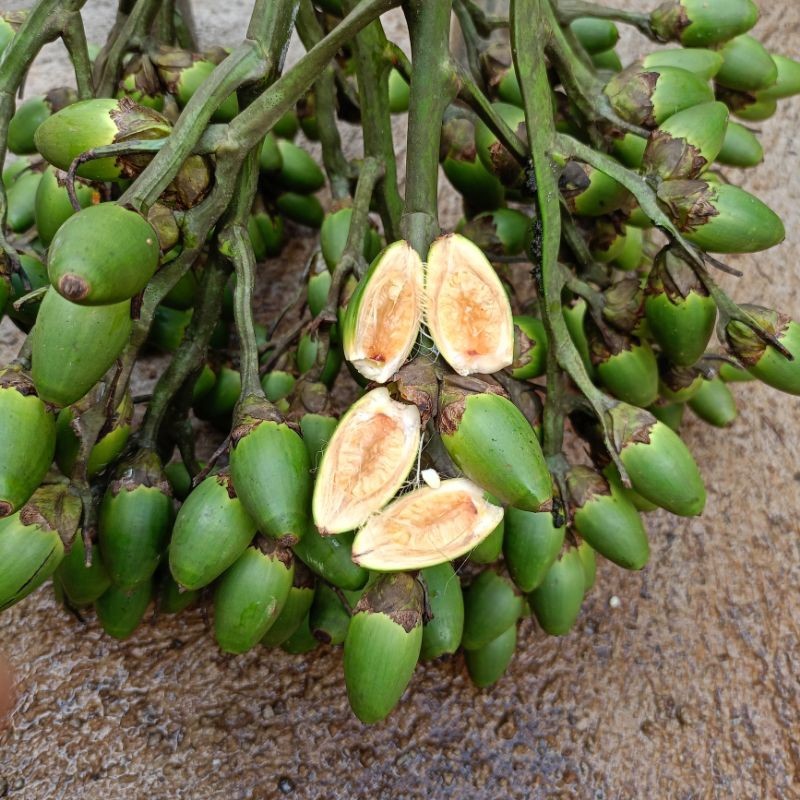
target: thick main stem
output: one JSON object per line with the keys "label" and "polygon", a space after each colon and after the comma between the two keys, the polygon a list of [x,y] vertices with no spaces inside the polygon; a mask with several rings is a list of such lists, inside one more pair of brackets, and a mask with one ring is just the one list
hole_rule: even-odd
{"label": "thick main stem", "polygon": [[432,3],[425,0],[410,0],[405,6],[411,39],[413,72],[410,86],[407,163],[405,206],[401,226],[404,237],[424,260],[433,239],[439,234],[438,211],[438,169],[442,119],[445,110],[457,92],[457,87],[449,53],[449,34],[452,3],[448,0]]}

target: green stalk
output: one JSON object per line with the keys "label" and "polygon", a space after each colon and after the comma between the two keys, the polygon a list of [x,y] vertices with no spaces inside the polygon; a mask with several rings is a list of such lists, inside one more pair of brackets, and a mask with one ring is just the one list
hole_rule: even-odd
{"label": "green stalk", "polygon": [[[388,42],[380,21],[376,20],[367,26],[354,37],[352,44],[358,84],[360,107],[369,111],[361,119],[365,156],[379,159],[384,165],[384,174],[377,187],[376,204],[388,241],[395,241],[400,235],[399,223],[402,212],[402,202],[398,186],[396,160],[389,103],[388,84],[390,66],[385,57]],[[353,0],[345,0],[345,9],[352,10],[356,4]]]}
{"label": "green stalk", "polygon": [[[351,166],[344,156],[336,116],[336,90],[335,73],[333,67],[329,64],[314,84],[314,92],[323,164],[327,173],[333,198],[339,200],[350,196],[350,179],[352,172]],[[318,21],[316,13],[310,0],[301,0],[296,21],[296,27],[302,43],[307,50],[320,42],[324,36],[324,32]]]}
{"label": "green stalk", "polygon": [[553,6],[559,22],[563,25],[567,25],[577,18],[586,17],[609,20],[633,26],[642,33],[650,38],[654,38],[649,21],[649,14],[609,7],[584,0],[553,0]]}
{"label": "green stalk", "polygon": [[92,70],[83,22],[80,14],[74,14],[70,18],[64,28],[62,37],[74,69],[78,94],[80,99],[90,99],[93,95],[93,89]]}
{"label": "green stalk", "polygon": [[97,78],[96,83],[98,97],[113,97],[116,92],[119,77],[124,56],[132,42],[149,30],[159,9],[161,0],[137,0],[136,4],[108,48],[102,68]]}
{"label": "green stalk", "polygon": [[[564,279],[558,260],[561,237],[561,217],[557,176],[559,169],[551,153],[556,137],[544,51],[551,27],[547,12],[547,0],[514,0],[511,9],[511,28],[512,48],[517,74],[524,77],[521,83],[539,215],[539,230],[535,231],[531,254],[540,297],[541,314],[548,337],[548,353],[552,353],[548,365],[548,388],[543,424],[547,454],[555,456],[563,435],[563,410],[556,375],[556,367],[563,369],[586,397],[603,426],[607,449],[618,462],[618,456],[606,429],[606,412],[611,402],[593,383],[589,377],[567,329],[562,312],[562,294]],[[619,463],[621,476],[626,474],[623,466]]]}
{"label": "green stalk", "polygon": [[166,414],[174,399],[189,377],[198,371],[205,357],[209,341],[221,315],[220,298],[224,291],[230,272],[223,267],[220,259],[212,257],[203,270],[200,289],[191,322],[181,343],[167,368],[162,374],[155,386],[137,440],[142,448],[155,449],[159,431]]}
{"label": "green stalk", "polygon": [[405,205],[401,226],[404,237],[425,260],[431,243],[439,233],[438,212],[438,168],[442,118],[445,110],[456,94],[457,87],[449,52],[449,38],[451,7],[450,0],[433,3],[422,0],[410,0],[405,7],[411,39],[413,71],[410,87],[407,162],[412,167],[407,171]]}

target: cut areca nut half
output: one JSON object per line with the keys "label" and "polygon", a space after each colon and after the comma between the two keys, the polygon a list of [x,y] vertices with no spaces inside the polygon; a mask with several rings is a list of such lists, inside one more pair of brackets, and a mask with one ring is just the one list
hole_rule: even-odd
{"label": "cut areca nut half", "polygon": [[503,518],[503,509],[487,501],[483,489],[465,478],[443,480],[438,488],[425,487],[419,488],[397,499],[381,512],[371,517],[357,535],[353,543],[352,556],[354,562],[365,568],[378,571],[391,571],[419,569],[447,562],[466,554],[491,534]]}
{"label": "cut areca nut half", "polygon": [[448,234],[436,240],[429,251],[425,277],[425,308],[426,322],[433,341],[443,357],[458,374],[465,376],[475,373],[491,374],[511,365],[514,357],[514,330],[511,307],[505,290],[490,262],[476,245],[460,234]]}
{"label": "cut areca nut half", "polygon": [[343,329],[343,347],[345,357],[361,375],[374,382],[384,383],[391,379],[408,357],[417,339],[422,316],[423,268],[420,257],[406,241],[400,240],[387,247],[375,260],[359,283],[349,302],[345,313]]}
{"label": "cut areca nut half", "polygon": [[382,509],[403,485],[416,459],[420,443],[421,427],[420,415],[416,406],[393,400],[385,387],[379,387],[369,392],[352,406],[338,424],[321,461],[313,495],[313,510],[314,522],[322,534],[336,534],[352,530],[363,524],[369,516]]}

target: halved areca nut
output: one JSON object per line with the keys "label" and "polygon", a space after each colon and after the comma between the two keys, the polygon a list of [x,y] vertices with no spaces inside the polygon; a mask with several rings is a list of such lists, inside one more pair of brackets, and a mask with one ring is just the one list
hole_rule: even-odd
{"label": "halved areca nut", "polygon": [[464,376],[476,373],[491,374],[513,364],[514,332],[511,307],[505,289],[492,266],[478,247],[460,234],[450,234],[441,237],[434,242],[429,252],[425,278],[426,320],[431,336],[440,353],[457,373]]}
{"label": "halved areca nut", "polygon": [[358,533],[353,543],[352,552],[353,561],[366,568],[378,571],[393,571],[419,569],[443,563],[463,555],[478,545],[491,534],[503,518],[503,509],[487,501],[481,488],[465,478],[444,480],[438,488],[422,487],[399,498],[378,514],[374,515]]}
{"label": "halved areca nut", "polygon": [[348,304],[343,325],[343,343],[344,355],[360,374],[370,380],[380,383],[387,382],[407,359],[417,338],[422,315],[423,269],[419,255],[407,242],[400,240],[389,246],[373,263],[359,283]]}
{"label": "halved areca nut", "polygon": [[363,524],[369,516],[383,508],[401,487],[413,465],[419,448],[421,423],[418,407],[391,399],[387,388],[379,387],[369,392],[351,407],[338,424],[321,461],[313,494],[313,514],[315,523],[322,534],[335,534],[352,530]]}

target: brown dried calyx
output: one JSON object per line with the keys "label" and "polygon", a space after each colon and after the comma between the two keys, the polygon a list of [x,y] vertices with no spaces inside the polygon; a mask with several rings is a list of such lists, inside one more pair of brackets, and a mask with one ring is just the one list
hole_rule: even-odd
{"label": "brown dried calyx", "polygon": [[140,451],[135,455],[121,464],[108,488],[115,496],[122,491],[132,491],[140,486],[157,489],[169,498],[173,496],[172,490],[164,472],[161,461],[156,453],[146,449]]}
{"label": "brown dried calyx", "polygon": [[713,203],[717,196],[716,189],[706,181],[698,180],[669,180],[661,183],[657,190],[658,199],[666,206],[673,221],[681,232],[693,232],[720,213]]}
{"label": "brown dried calyx", "polygon": [[230,473],[229,467],[225,467],[215,474],[214,477],[219,485],[225,488],[230,500],[237,499],[237,496]]}
{"label": "brown dried calyx", "polygon": [[663,292],[672,303],[676,304],[685,299],[693,292],[704,297],[708,296],[708,291],[698,277],[694,270],[677,249],[669,245],[659,251],[655,258],[654,263],[649,275],[646,290],[647,295],[657,295]]}
{"label": "brown dried calyx", "polygon": [[603,293],[605,301],[602,312],[603,318],[617,329],[625,333],[630,333],[638,324],[644,313],[644,292],[641,286],[639,276],[635,275],[627,275],[610,286]]}
{"label": "brown dried calyx", "polygon": [[466,399],[470,396],[478,394],[496,394],[508,399],[509,395],[500,384],[474,376],[465,377],[454,375],[448,375],[443,378],[439,396],[439,407],[438,424],[440,432],[444,434],[452,434],[457,430],[464,412]]}
{"label": "brown dried calyx", "polygon": [[415,577],[405,573],[396,573],[382,576],[364,593],[354,609],[354,615],[360,613],[381,613],[386,615],[408,633],[423,623],[424,597],[422,587]]}
{"label": "brown dried calyx", "polygon": [[651,430],[658,421],[654,415],[645,409],[622,402],[619,402],[607,412],[610,422],[611,441],[617,452],[621,452],[626,446],[636,443],[649,443]]}
{"label": "brown dried calyx", "polygon": [[662,42],[679,41],[682,33],[691,23],[684,6],[677,0],[668,0],[650,12],[650,28],[657,39]]}
{"label": "brown dried calyx", "polygon": [[235,447],[242,439],[264,422],[270,422],[281,423],[285,421],[282,415],[275,406],[263,397],[253,395],[241,399],[235,415],[234,424],[230,435],[231,447]]}
{"label": "brown dried calyx", "polygon": [[294,561],[294,556],[292,550],[281,545],[280,542],[265,536],[260,533],[257,533],[252,545],[266,556],[274,560],[281,562],[287,569],[291,568]]}
{"label": "brown dried calyx", "polygon": [[[152,97],[160,94],[162,89],[157,70],[151,58],[145,54],[137,54],[129,61],[124,70],[120,84],[120,88],[129,91],[136,91],[143,95]],[[132,84],[128,79],[132,79]]]}
{"label": "brown dried calyx", "polygon": [[396,375],[393,382],[393,395],[406,402],[417,406],[420,414],[421,425],[424,427],[430,419],[438,414],[439,402],[439,381],[434,363],[424,356],[418,356],[403,366]]}
{"label": "brown dried calyx", "polygon": [[475,162],[477,158],[477,153],[475,145],[475,127],[472,121],[464,117],[453,117],[443,122],[440,141],[440,161],[450,158],[458,161]]}
{"label": "brown dried calyx", "polygon": [[45,485],[36,490],[32,496],[19,513],[20,522],[26,526],[36,526],[45,531],[57,531],[67,549],[70,546],[76,534],[82,513],[82,504],[79,497],[66,486],[62,484],[56,485]]}
{"label": "brown dried calyx", "polygon": [[602,475],[592,468],[581,465],[573,465],[566,474],[566,482],[571,506],[576,510],[581,508],[595,497],[610,495],[611,491],[608,482]]}
{"label": "brown dried calyx", "polygon": [[[725,338],[729,349],[745,367],[752,366],[758,362],[764,353],[768,345],[750,326],[738,321],[730,321],[725,328]],[[785,333],[791,321],[790,317],[778,311],[754,304],[741,304],[740,308],[752,317],[761,329],[779,340]]]}
{"label": "brown dried calyx", "polygon": [[662,359],[660,365],[660,380],[673,392],[678,392],[691,386],[702,374],[700,371],[693,366],[679,366]]}
{"label": "brown dried calyx", "polygon": [[639,342],[638,338],[625,334],[606,325],[600,324],[589,315],[585,320],[585,328],[589,345],[589,352],[592,363],[596,366],[605,362],[610,358],[626,350],[630,350]]}
{"label": "brown dried calyx", "polygon": [[616,75],[610,80],[605,89],[605,93],[611,100],[614,107],[621,116],[628,121],[649,129],[657,128],[657,122],[652,99],[660,74],[656,71],[651,71],[644,68],[642,64],[637,62]]}
{"label": "brown dried calyx", "polygon": [[657,129],[651,132],[645,152],[643,160],[647,174],[656,175],[664,180],[696,179],[709,164],[699,149],[683,137],[675,137],[668,132],[661,129]]}
{"label": "brown dried calyx", "polygon": [[513,65],[513,57],[509,43],[503,40],[492,42],[480,55],[481,70],[487,85],[494,90],[504,79]]}
{"label": "brown dried calyx", "polygon": [[31,396],[37,394],[33,381],[26,375],[22,371],[20,367],[16,366],[10,366],[0,370],[0,389],[13,389],[25,396]]}

